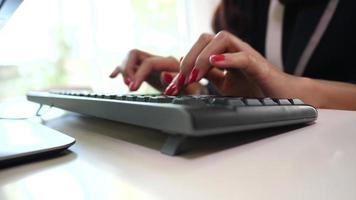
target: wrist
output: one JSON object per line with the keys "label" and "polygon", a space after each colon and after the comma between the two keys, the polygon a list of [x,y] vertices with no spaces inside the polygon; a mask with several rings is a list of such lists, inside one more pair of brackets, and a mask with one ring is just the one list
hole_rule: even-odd
{"label": "wrist", "polygon": [[317,87],[316,82],[314,79],[306,77],[297,77],[296,86],[295,88],[299,88],[297,90],[297,98],[301,99],[304,103],[311,105],[317,108],[322,107],[323,102],[321,100],[319,97],[319,90]]}

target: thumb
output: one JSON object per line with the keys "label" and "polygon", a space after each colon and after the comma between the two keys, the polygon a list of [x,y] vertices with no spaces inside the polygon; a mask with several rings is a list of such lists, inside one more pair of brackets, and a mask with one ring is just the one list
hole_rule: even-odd
{"label": "thumb", "polygon": [[214,85],[219,86],[223,83],[225,76],[225,75],[224,71],[220,70],[220,69],[213,67],[212,67],[205,76],[208,80],[212,82]]}

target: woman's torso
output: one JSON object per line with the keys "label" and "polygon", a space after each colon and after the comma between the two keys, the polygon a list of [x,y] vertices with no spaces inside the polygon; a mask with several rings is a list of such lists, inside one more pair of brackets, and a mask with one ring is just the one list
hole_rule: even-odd
{"label": "woman's torso", "polygon": [[[356,32],[356,1],[348,0],[339,0],[339,3],[331,21],[306,66],[303,75],[308,77],[322,79],[349,82],[356,82],[356,66],[354,56],[354,49],[356,46],[355,38]],[[328,0],[315,0],[304,4],[288,3],[285,4],[282,39],[282,56],[284,71],[293,74],[300,58],[307,45],[307,44],[327,6]],[[266,36],[269,1],[251,0],[237,0],[237,1],[242,12],[248,20],[246,31],[239,36],[251,44],[257,50],[265,56],[265,40]]]}

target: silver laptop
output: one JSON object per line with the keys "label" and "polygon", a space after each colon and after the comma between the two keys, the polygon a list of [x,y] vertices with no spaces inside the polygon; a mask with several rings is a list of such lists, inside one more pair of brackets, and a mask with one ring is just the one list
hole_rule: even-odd
{"label": "silver laptop", "polygon": [[0,119],[0,168],[6,166],[36,159],[41,158],[46,158],[50,156],[54,155],[66,149],[75,143],[75,139],[38,123],[25,120],[12,120]]}
{"label": "silver laptop", "polygon": [[[13,164],[35,159],[54,154],[63,151],[75,143],[75,139],[40,124],[26,120],[13,120],[1,119],[0,115],[0,168],[5,167]],[[0,0],[0,31],[17,8],[21,4],[23,0]]]}

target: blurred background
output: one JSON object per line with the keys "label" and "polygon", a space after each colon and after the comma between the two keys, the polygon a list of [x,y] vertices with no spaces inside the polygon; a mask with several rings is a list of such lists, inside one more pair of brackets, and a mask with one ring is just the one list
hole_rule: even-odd
{"label": "blurred background", "polygon": [[[38,90],[52,88],[63,88],[67,87],[88,88],[105,92],[126,93],[129,89],[123,84],[121,76],[116,79],[108,79],[109,74],[116,66],[122,63],[130,49],[137,48],[157,54],[166,56],[171,55],[178,58],[184,55],[202,32],[211,32],[210,22],[215,8],[220,0],[83,0],[25,0],[7,24],[0,32],[0,100],[12,97],[24,95],[30,90]],[[152,88],[146,84],[137,92],[142,93],[153,92]]]}

